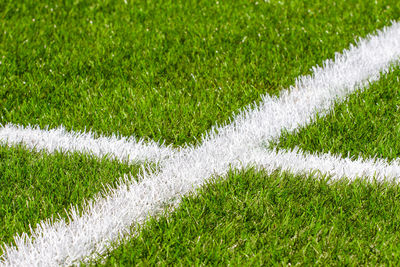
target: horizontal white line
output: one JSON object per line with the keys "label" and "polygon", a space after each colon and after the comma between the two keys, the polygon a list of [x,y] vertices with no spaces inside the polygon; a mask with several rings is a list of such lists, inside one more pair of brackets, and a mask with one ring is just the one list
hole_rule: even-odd
{"label": "horizontal white line", "polygon": [[326,154],[320,153],[310,153],[304,152],[297,148],[289,151],[285,150],[273,151],[269,151],[261,150],[255,151],[240,163],[238,167],[243,166],[250,166],[257,167],[270,173],[277,170],[288,171],[292,173],[302,173],[306,174],[315,172],[329,176],[331,181],[345,178],[351,181],[357,178],[361,178],[371,181],[398,181],[400,177],[400,163],[399,158],[390,162],[385,159],[373,158],[367,159],[357,158],[359,159],[344,158],[339,155]]}
{"label": "horizontal white line", "polygon": [[[3,265],[69,265],[86,259],[91,255],[102,254],[110,242],[116,240],[120,234],[127,234],[132,224],[143,222],[149,214],[153,214],[160,210],[166,202],[178,203],[181,196],[200,186],[213,175],[225,175],[231,167],[259,166],[271,170],[278,168],[309,171],[308,163],[317,168],[321,162],[310,164],[319,157],[310,156],[302,158],[290,153],[274,156],[273,152],[261,151],[262,143],[278,136],[284,128],[291,130],[308,123],[316,113],[325,111],[332,106],[335,100],[341,100],[347,95],[360,87],[367,86],[369,81],[378,81],[381,72],[387,72],[392,64],[400,58],[400,24],[394,22],[393,25],[359,42],[341,55],[337,54],[334,61],[326,61],[323,68],[315,68],[313,76],[301,77],[290,91],[284,91],[279,98],[265,96],[260,106],[242,113],[230,124],[211,131],[203,140],[202,144],[194,148],[187,146],[165,160],[160,172],[143,174],[139,183],[126,181],[117,188],[108,192],[106,197],[97,199],[87,206],[80,217],[75,210],[71,210],[71,222],[60,220],[52,224],[45,221],[34,230],[31,237],[27,235],[16,239],[17,247],[6,247],[3,256]],[[397,178],[398,165],[386,165],[381,162],[374,164],[364,162],[361,173],[368,168],[387,168],[378,173],[388,174],[392,171]],[[338,175],[346,174],[346,169],[359,170],[347,161],[336,160],[331,171]],[[332,165],[327,165],[322,170],[327,171]]]}
{"label": "horizontal white line", "polygon": [[100,136],[95,138],[94,134],[90,132],[78,132],[68,131],[62,126],[55,129],[40,129],[38,126],[34,127],[28,126],[26,127],[9,123],[0,128],[0,143],[10,145],[22,144],[29,149],[39,151],[43,150],[49,153],[53,153],[57,151],[62,152],[77,152],[90,154],[100,158],[106,157],[111,159],[115,159],[121,162],[135,163],[152,162],[159,162],[164,160],[176,151],[169,146],[161,145],[153,141],[145,142],[141,139],[137,140],[132,137],[128,138],[124,137],[110,136],[112,137]]}

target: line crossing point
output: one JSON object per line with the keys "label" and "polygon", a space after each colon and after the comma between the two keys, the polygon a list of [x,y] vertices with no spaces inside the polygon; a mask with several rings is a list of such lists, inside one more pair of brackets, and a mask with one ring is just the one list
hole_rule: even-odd
{"label": "line crossing point", "polygon": [[157,214],[166,202],[178,204],[181,197],[199,187],[215,175],[223,176],[232,168],[243,168],[254,166],[270,171],[284,169],[299,172],[308,172],[316,169],[337,178],[344,176],[373,178],[374,176],[399,178],[400,169],[398,161],[389,163],[383,160],[369,161],[341,159],[331,155],[302,154],[297,151],[268,151],[262,148],[262,144],[271,139],[278,137],[283,129],[292,130],[308,124],[317,113],[326,112],[337,101],[342,101],[349,94],[358,89],[368,88],[368,83],[376,81],[394,65],[399,63],[400,55],[400,24],[395,22],[390,26],[359,41],[341,54],[336,54],[334,60],[327,60],[322,67],[314,67],[312,75],[299,78],[293,87],[283,91],[279,98],[265,95],[259,106],[246,108],[229,124],[210,130],[204,137],[201,144],[195,147],[184,146],[173,153],[167,152],[168,157],[158,156],[163,164],[159,171],[143,173],[138,182],[131,181],[128,177],[115,188],[106,192],[106,196],[87,203],[80,217],[75,209],[70,211],[70,221],[60,220],[53,223],[43,222],[34,229],[29,237],[26,233],[16,239],[16,246],[5,246],[1,261],[2,265],[67,265],[76,264],[102,254],[106,251],[108,245],[122,236],[127,236],[131,225],[144,222],[148,216]]}

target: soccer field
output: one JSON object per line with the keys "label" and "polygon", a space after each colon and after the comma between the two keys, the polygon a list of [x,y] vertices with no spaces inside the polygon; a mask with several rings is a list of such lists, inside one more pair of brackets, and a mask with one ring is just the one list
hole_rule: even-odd
{"label": "soccer field", "polygon": [[400,160],[400,68],[400,3],[396,1],[297,1],[42,1],[24,0],[0,2],[0,172],[0,238],[4,246],[0,264],[15,266],[92,264],[99,265],[278,265],[301,264],[358,265],[395,264],[400,261],[399,231],[400,227]]}

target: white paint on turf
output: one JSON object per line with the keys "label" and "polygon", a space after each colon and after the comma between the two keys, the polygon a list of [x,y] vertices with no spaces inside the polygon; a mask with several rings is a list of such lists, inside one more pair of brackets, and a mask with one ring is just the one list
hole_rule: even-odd
{"label": "white paint on turf", "polygon": [[53,153],[57,151],[62,152],[78,152],[90,154],[100,158],[107,157],[111,159],[115,159],[121,162],[137,163],[150,162],[160,162],[176,151],[169,146],[161,145],[155,142],[145,142],[141,139],[137,140],[132,137],[128,138],[113,136],[109,137],[101,136],[95,138],[94,134],[90,132],[70,132],[61,126],[55,129],[40,129],[38,126],[34,127],[29,126],[25,127],[9,123],[4,126],[0,127],[0,144],[5,143],[10,146],[20,144],[24,145],[28,149],[39,151],[43,150],[49,153]]}
{"label": "white paint on turf", "polygon": [[163,167],[159,172],[142,174],[138,183],[126,178],[118,187],[107,192],[107,196],[88,203],[80,217],[75,209],[71,211],[70,221],[59,220],[53,223],[43,221],[29,236],[25,234],[21,237],[16,237],[16,246],[6,246],[2,258],[3,265],[27,266],[38,265],[70,265],[97,255],[104,253],[108,245],[122,235],[128,234],[131,224],[141,223],[150,215],[159,212],[165,203],[177,204],[182,196],[200,186],[214,175],[224,176],[231,168],[243,168],[254,166],[270,171],[281,169],[306,172],[318,170],[338,178],[343,175],[353,178],[359,176],[381,179],[400,177],[400,167],[398,162],[388,163],[382,160],[369,161],[342,159],[327,155],[323,156],[318,155],[300,154],[295,151],[285,153],[281,152],[263,150],[261,145],[272,138],[277,138],[284,128],[291,130],[310,122],[317,112],[326,112],[335,101],[342,101],[346,95],[359,88],[367,87],[369,82],[379,80],[381,72],[388,72],[392,64],[398,62],[400,55],[400,24],[395,22],[391,26],[380,31],[375,35],[359,41],[357,45],[335,56],[335,60],[327,60],[323,67],[314,68],[313,75],[299,78],[294,87],[282,92],[279,98],[266,96],[258,107],[249,107],[237,116],[232,123],[212,130],[204,137],[201,144],[196,147],[186,146],[163,161]]}
{"label": "white paint on turf", "polygon": [[330,176],[330,181],[341,179],[345,177],[349,180],[353,180],[357,178],[361,178],[370,181],[376,180],[379,181],[397,181],[400,176],[400,158],[389,162],[387,159],[372,158],[364,160],[360,158],[356,159],[344,158],[339,155],[326,154],[320,153],[309,153],[296,149],[290,151],[284,150],[275,151],[255,150],[242,164],[245,166],[251,166],[265,170],[270,173],[276,170],[288,171],[292,173],[302,173],[306,174],[311,173]]}

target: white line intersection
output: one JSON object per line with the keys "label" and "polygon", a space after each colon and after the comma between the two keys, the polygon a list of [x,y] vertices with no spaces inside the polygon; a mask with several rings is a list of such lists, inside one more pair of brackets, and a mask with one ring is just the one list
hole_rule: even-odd
{"label": "white line intersection", "polygon": [[[262,142],[278,137],[283,129],[292,130],[308,124],[317,112],[327,112],[336,101],[341,101],[349,94],[358,89],[368,87],[368,83],[379,80],[381,74],[389,71],[400,60],[400,24],[394,21],[393,25],[359,42],[348,50],[336,55],[335,60],[327,60],[322,68],[316,67],[312,76],[301,77],[291,89],[283,91],[279,98],[266,95],[259,106],[247,109],[238,115],[232,123],[210,131],[197,147],[185,146],[177,150],[151,143],[149,147],[141,141],[114,138],[110,141],[92,138],[87,134],[65,133],[53,138],[50,147],[47,139],[40,134],[49,134],[43,130],[10,125],[0,128],[0,139],[10,144],[23,142],[32,149],[52,151],[59,150],[86,152],[101,156],[106,154],[121,160],[139,161],[152,160],[158,161],[162,167],[158,172],[143,173],[139,183],[126,179],[116,188],[107,192],[107,197],[97,199],[89,203],[80,217],[75,210],[71,210],[71,221],[60,220],[53,223],[44,222],[34,230],[31,236],[24,235],[16,240],[17,247],[6,247],[1,263],[5,265],[70,265],[103,253],[109,244],[120,236],[129,234],[129,227],[134,223],[141,223],[150,215],[155,214],[163,207],[164,202],[173,201],[178,204],[182,196],[194,190],[215,175],[223,176],[232,168],[244,168],[255,166],[269,172],[281,169],[296,172],[308,172],[317,170],[338,179],[345,176],[351,179],[357,177],[383,179],[400,177],[400,166],[398,161],[388,162],[384,160],[356,160],[344,159],[331,155],[303,154],[296,151],[267,151],[262,148]],[[84,138],[91,145],[77,146],[65,146],[78,138]],[[114,149],[113,142],[118,143],[121,151]],[[140,151],[132,153],[131,148]]]}

